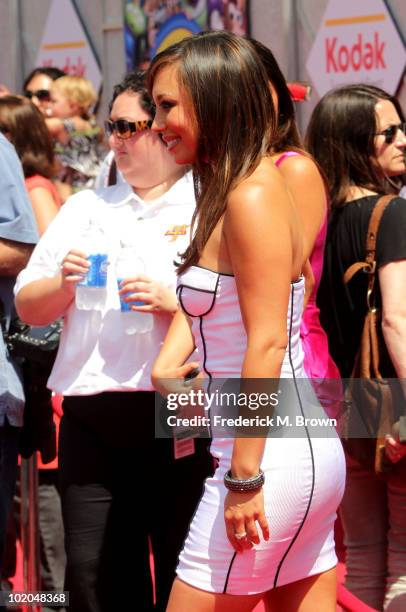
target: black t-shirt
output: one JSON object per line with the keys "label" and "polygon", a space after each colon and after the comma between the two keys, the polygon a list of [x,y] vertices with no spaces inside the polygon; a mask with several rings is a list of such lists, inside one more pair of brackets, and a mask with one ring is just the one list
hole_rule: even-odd
{"label": "black t-shirt", "polygon": [[[366,238],[370,216],[375,205],[380,196],[369,196],[346,203],[343,208],[333,211],[329,221],[324,260],[324,268],[317,299],[320,310],[320,320],[328,336],[330,353],[339,368],[342,377],[350,377],[359,347],[363,324],[367,308],[366,299],[368,276],[360,270],[345,287],[343,276],[348,267],[356,262],[365,260]],[[377,268],[390,262],[406,259],[406,200],[396,196],[385,209],[378,232],[376,255]],[[381,303],[378,274],[375,281],[377,304]]]}

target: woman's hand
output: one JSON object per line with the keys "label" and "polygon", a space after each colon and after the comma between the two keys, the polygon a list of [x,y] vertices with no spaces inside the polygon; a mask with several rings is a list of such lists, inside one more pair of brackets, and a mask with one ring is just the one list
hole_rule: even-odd
{"label": "woman's hand", "polygon": [[192,379],[185,381],[185,377],[193,370],[200,367],[198,362],[189,362],[179,367],[171,368],[154,367],[151,378],[154,387],[162,396],[166,397],[170,394],[188,393],[192,389],[196,390],[201,388],[201,380],[203,377],[202,373]]}
{"label": "woman's hand", "polygon": [[61,264],[61,285],[65,292],[74,295],[77,283],[80,282],[87,273],[90,266],[85,253],[76,249],[71,249],[64,258]]}
{"label": "woman's hand", "polygon": [[256,523],[257,521],[260,526],[264,540],[269,540],[269,530],[268,523],[265,517],[264,507],[263,490],[262,489],[251,493],[240,493],[229,491],[226,496],[224,504],[224,515],[227,534],[228,538],[234,549],[238,552],[252,548],[254,544],[259,544],[260,540]]}
{"label": "woman's hand", "polygon": [[388,434],[385,439],[385,453],[392,463],[396,463],[406,456],[406,445],[401,443],[392,436]]}
{"label": "woman's hand", "polygon": [[173,314],[176,312],[178,306],[175,291],[166,287],[161,283],[150,278],[144,275],[138,275],[134,277],[125,279],[121,283],[120,295],[125,295],[124,301],[129,303],[139,301],[146,303],[143,306],[131,305],[131,309],[138,312],[147,312]]}

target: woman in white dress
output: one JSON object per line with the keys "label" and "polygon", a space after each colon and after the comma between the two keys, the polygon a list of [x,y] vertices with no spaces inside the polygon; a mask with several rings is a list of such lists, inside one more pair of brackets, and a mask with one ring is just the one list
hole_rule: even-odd
{"label": "woman in white dress", "polygon": [[[242,391],[275,390],[275,378],[292,377],[287,393],[290,401],[283,403],[290,419],[323,413],[309,386],[298,383],[304,375],[302,350],[299,338],[304,284],[301,274],[303,263],[303,235],[297,215],[283,181],[269,156],[276,122],[267,76],[255,51],[246,40],[226,32],[213,32],[186,39],[158,55],[150,66],[149,81],[157,109],[153,129],[160,132],[177,164],[193,164],[197,199],[193,239],[178,270],[178,293],[182,310],[176,314],[152,373],[155,388],[167,394],[166,379],[182,379],[199,364],[212,392],[220,379],[242,377]],[[214,430],[211,452],[219,464],[213,478],[208,479],[180,558],[168,608],[169,612],[251,610],[262,597],[272,611],[334,612],[336,584],[333,526],[344,483],[344,464],[341,444],[331,426],[317,436],[305,425],[290,436],[288,424],[271,436],[235,438]],[[185,363],[197,346],[200,363]]]}
{"label": "woman in white dress", "polygon": [[[177,306],[174,260],[178,251],[188,245],[188,231],[195,204],[192,178],[187,167],[177,166],[159,137],[150,130],[155,108],[145,86],[144,73],[131,72],[114,89],[107,128],[117,166],[126,181],[97,191],[83,190],[68,200],[40,240],[25,270],[19,275],[16,287],[16,302],[21,318],[32,325],[44,325],[63,315],[64,324],[60,345],[48,386],[64,397],[59,442],[60,484],[67,556],[66,589],[70,591],[69,612],[95,612],[130,609],[129,589],[136,593],[136,610],[162,612],[168,599],[178,554],[206,475],[211,473],[211,458],[207,456],[205,439],[178,459],[172,440],[156,440],[154,434],[154,393],[151,383],[151,369]],[[81,236],[82,228],[89,228],[90,220],[103,231],[108,259],[106,292],[98,310],[77,308],[75,287],[89,269],[88,252]],[[139,506],[129,501],[134,474],[137,478],[137,490],[155,500],[147,518]],[[131,245],[129,265],[118,271],[117,263],[125,250],[123,244]],[[171,493],[171,509],[165,521],[161,521],[161,507]],[[154,553],[155,585],[154,599],[149,559],[149,547]],[[134,313],[120,310],[120,294]],[[154,471],[162,480],[160,487],[154,487]],[[195,479],[190,483],[189,473],[194,472]]]}

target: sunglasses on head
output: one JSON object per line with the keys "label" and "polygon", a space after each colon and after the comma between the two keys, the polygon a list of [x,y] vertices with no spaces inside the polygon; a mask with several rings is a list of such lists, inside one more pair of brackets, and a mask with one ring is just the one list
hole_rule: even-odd
{"label": "sunglasses on head", "polygon": [[401,130],[405,135],[406,133],[406,122],[400,122],[402,123],[391,125],[389,127],[382,131],[376,134],[377,135],[383,135],[385,138],[385,142],[386,144],[390,144],[394,142],[396,138],[398,131]]}
{"label": "sunglasses on head", "polygon": [[133,134],[137,132],[146,130],[151,128],[153,121],[151,120],[143,120],[132,122],[123,119],[119,119],[115,121],[109,120],[105,122],[105,129],[106,133],[110,136],[114,133],[117,137],[124,140],[130,138]]}
{"label": "sunglasses on head", "polygon": [[35,97],[40,101],[45,101],[49,102],[51,99],[51,95],[49,90],[41,89],[40,90],[34,91],[25,91],[24,94],[25,97],[31,100],[34,96]]}

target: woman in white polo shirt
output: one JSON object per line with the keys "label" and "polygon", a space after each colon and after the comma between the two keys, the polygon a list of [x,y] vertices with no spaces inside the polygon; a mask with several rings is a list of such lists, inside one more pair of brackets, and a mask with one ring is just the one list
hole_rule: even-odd
{"label": "woman in white polo shirt", "polygon": [[[154,395],[150,381],[151,369],[176,308],[174,259],[186,246],[195,203],[192,177],[173,161],[160,137],[148,129],[155,112],[141,73],[130,73],[114,90],[107,129],[110,133],[109,142],[126,183],[96,191],[82,191],[69,199],[40,241],[26,269],[20,274],[16,288],[16,302],[20,317],[32,325],[43,325],[63,315],[64,326],[57,358],[48,385],[64,397],[60,439],[61,489],[68,559],[66,589],[70,591],[70,611],[75,612],[98,612],[129,608],[136,596],[138,609],[153,610],[152,587],[149,566],[148,537],[152,545],[155,564],[156,610],[164,610],[174,573],[177,555],[210,465],[204,441],[188,456],[175,461],[172,440],[154,440]],[[108,247],[107,298],[101,310],[81,310],[75,306],[76,284],[87,271],[88,263],[84,252],[79,249],[80,235],[90,220],[104,231]],[[146,317],[153,317],[152,328],[145,332],[126,333],[122,318],[130,315],[121,313],[115,266],[122,244],[132,243],[138,259],[142,259],[145,269],[125,279],[120,290],[127,302],[142,301],[145,305],[131,307]],[[151,496],[153,509],[147,521],[141,507],[134,501],[138,493]],[[191,469],[196,478],[190,482]]]}

